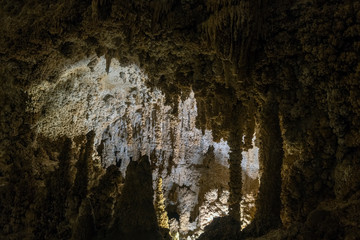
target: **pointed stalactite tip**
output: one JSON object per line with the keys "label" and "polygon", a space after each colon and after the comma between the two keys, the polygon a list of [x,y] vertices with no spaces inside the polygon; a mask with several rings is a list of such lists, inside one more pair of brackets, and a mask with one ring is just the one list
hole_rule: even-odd
{"label": "pointed stalactite tip", "polygon": [[110,66],[111,64],[112,56],[109,54],[108,53],[105,57],[106,61],[106,72],[109,73]]}

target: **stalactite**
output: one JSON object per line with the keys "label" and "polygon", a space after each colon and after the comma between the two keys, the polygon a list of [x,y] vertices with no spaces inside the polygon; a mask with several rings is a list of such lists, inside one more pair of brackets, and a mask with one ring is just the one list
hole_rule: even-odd
{"label": "stalactite", "polygon": [[92,0],[91,4],[92,14],[92,18],[95,20],[99,20],[97,19],[104,20],[105,20],[110,16],[113,0]]}
{"label": "stalactite", "polygon": [[242,197],[242,171],[241,167],[242,155],[242,143],[243,129],[244,119],[242,118],[242,114],[243,106],[239,102],[234,108],[232,114],[232,125],[231,130],[229,134],[228,143],[230,147],[230,152],[229,160],[230,168],[230,182],[229,180],[230,196],[228,201],[229,209],[229,214],[235,221],[240,221],[240,204]]}
{"label": "stalactite", "polygon": [[92,163],[92,155],[95,135],[94,131],[90,131],[86,136],[86,142],[83,146],[81,150],[80,157],[76,164],[77,172],[72,190],[71,189],[74,202],[74,207],[75,207],[74,211],[77,213],[83,199],[85,199],[88,193],[89,181],[90,176],[91,172]]}
{"label": "stalactite", "polygon": [[152,178],[150,165],[147,155],[141,157],[138,161],[131,161],[127,169],[123,191],[115,210],[115,214],[116,218],[112,227],[111,239],[119,238],[120,239],[147,239],[156,240],[161,239],[157,222],[156,214],[153,202],[153,198],[154,192],[152,186]]}
{"label": "stalactite", "polygon": [[106,72],[109,73],[109,71],[111,63],[112,58],[114,58],[115,52],[113,49],[108,49],[106,55],[105,53],[106,65]]}
{"label": "stalactite", "polygon": [[160,19],[162,15],[165,15],[170,11],[174,1],[172,0],[155,0],[150,3],[150,5],[153,9],[154,12],[153,13],[152,24],[158,24]]}
{"label": "stalactite", "polygon": [[271,92],[270,92],[265,101],[262,105],[262,109],[259,113],[258,119],[260,127],[259,131],[260,149],[260,156],[259,160],[260,166],[261,178],[258,197],[256,201],[256,212],[255,217],[248,229],[252,230],[259,235],[266,233],[270,229],[278,227],[281,223],[280,217],[281,203],[280,197],[281,187],[281,169],[283,157],[283,149],[278,110],[278,104]]}
{"label": "stalactite", "polygon": [[72,234],[71,240],[84,240],[93,239],[96,233],[95,221],[94,217],[93,208],[89,199],[84,199],[84,202],[83,200],[79,209],[79,215]]}
{"label": "stalactite", "polygon": [[157,217],[157,221],[160,228],[170,229],[169,228],[169,221],[165,206],[165,200],[163,192],[163,187],[162,180],[161,176],[158,180],[156,191],[155,205],[155,209]]}
{"label": "stalactite", "polygon": [[[148,1],[79,0],[59,1],[24,1],[2,0],[0,19],[0,61],[2,65],[0,72],[2,81],[0,98],[1,104],[0,188],[1,196],[0,238],[26,239],[25,234],[33,231],[32,202],[46,197],[46,184],[53,185],[52,180],[48,182],[48,174],[54,171],[58,152],[44,143],[45,151],[57,154],[42,154],[38,149],[40,134],[36,129],[40,127],[51,132],[60,129],[65,133],[69,128],[76,129],[76,116],[72,117],[72,111],[63,110],[50,103],[61,98],[67,92],[59,92],[61,88],[71,87],[71,83],[57,78],[64,67],[95,53],[103,55],[109,47],[115,48],[123,64],[141,61],[141,67],[148,73],[151,84],[161,77],[166,80],[159,84],[170,102],[176,103],[181,89],[193,87],[199,104],[199,126],[203,131],[212,128],[216,140],[226,136],[229,131],[231,106],[239,99],[246,105],[251,99],[249,92],[253,90],[257,96],[274,86],[278,87],[276,97],[284,121],[282,131],[288,157],[284,166],[282,199],[287,227],[295,223],[294,234],[282,237],[290,239],[315,239],[308,236],[309,230],[316,231],[317,218],[332,218],[332,212],[316,209],[322,205],[334,205],[334,214],[339,218],[337,235],[332,228],[320,231],[314,235],[324,238],[350,239],[359,236],[357,211],[359,190],[358,157],[360,120],[359,101],[359,1],[349,1],[300,0],[294,1],[270,0]],[[267,192],[266,185],[278,191],[277,171],[280,159],[272,161],[281,151],[280,142],[271,142],[278,137],[276,125],[271,125],[266,121],[279,121],[266,101],[258,107],[265,110],[257,117],[258,130],[261,143],[264,147],[261,153],[265,178],[270,180],[263,183],[259,202],[258,227],[259,233],[269,228],[262,221],[278,222],[277,216],[278,206],[269,206],[265,199],[269,196],[278,202],[277,194]],[[28,112],[25,108],[26,97],[22,96],[34,84],[40,84],[39,97],[52,83],[56,83],[51,93],[54,97],[38,111]],[[83,179],[81,162],[85,153],[85,149],[74,170],[78,169],[74,191],[83,197],[88,195]],[[212,70],[214,60],[229,61],[237,67],[229,78],[228,69]],[[244,150],[248,145],[254,122],[248,121],[241,132],[245,137]],[[45,127],[45,122],[39,119],[50,110],[56,112],[55,117],[47,120],[55,124]],[[173,77],[174,72],[181,72],[181,76],[194,76],[195,82]],[[80,81],[81,89],[94,90],[84,81]],[[66,118],[70,119],[58,128],[56,120]],[[139,133],[138,126],[123,125],[132,131]],[[244,79],[235,79],[238,72],[246,74]],[[158,23],[155,34],[151,29],[154,22]],[[92,208],[84,202],[81,211]],[[276,174],[268,174],[274,166]],[[75,214],[68,219],[74,220],[79,216]],[[75,197],[73,191],[68,198]],[[273,111],[278,108],[274,102]],[[96,114],[96,121],[102,117]],[[220,105],[220,110],[212,104]],[[51,192],[49,198],[57,194]],[[190,69],[181,70],[184,66]]]}
{"label": "stalactite", "polygon": [[[71,184],[70,173],[70,165],[72,154],[72,142],[68,137],[65,141],[63,148],[59,156],[59,164],[58,168],[50,177],[47,183],[47,195],[44,203],[45,209],[42,213],[41,220],[43,221],[39,224],[43,229],[39,231],[42,236],[36,236],[40,238],[45,237],[64,238],[68,238],[71,231],[69,226],[65,215],[66,211],[66,204],[68,195],[70,191]],[[52,234],[57,233],[56,236]]]}
{"label": "stalactite", "polygon": [[247,106],[247,111],[246,113],[247,115],[245,124],[244,129],[244,133],[243,150],[245,151],[253,147],[252,144],[253,139],[255,130],[255,119],[256,109],[253,102],[250,102],[248,108]]}
{"label": "stalactite", "polygon": [[91,189],[91,193],[89,197],[93,214],[94,222],[94,226],[100,238],[107,232],[110,227],[112,223],[114,211],[114,207],[117,201],[119,200],[123,185],[123,179],[119,170],[115,165],[111,165],[106,169],[106,173],[100,178],[98,185]]}
{"label": "stalactite", "polygon": [[225,82],[225,86],[227,89],[230,85],[230,83],[232,79],[232,75],[230,69],[230,62],[227,62],[223,61],[223,66],[224,76]]}

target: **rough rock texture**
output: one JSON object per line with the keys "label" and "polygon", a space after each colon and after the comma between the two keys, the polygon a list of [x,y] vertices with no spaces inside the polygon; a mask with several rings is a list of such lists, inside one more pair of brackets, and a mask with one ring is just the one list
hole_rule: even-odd
{"label": "rough rock texture", "polygon": [[[214,140],[228,139],[234,154],[230,168],[230,182],[231,204],[241,201],[240,194],[241,179],[239,146],[247,151],[255,130],[260,144],[260,165],[277,192],[270,192],[266,183],[261,183],[256,209],[270,214],[282,227],[259,238],[287,239],[359,239],[359,193],[360,185],[359,164],[360,126],[359,53],[360,3],[356,1],[324,0],[261,1],[236,0],[184,1],[145,1],[141,0],[123,1],[76,0],[57,1],[24,1],[2,0],[0,6],[0,106],[0,192],[1,196],[0,215],[1,237],[7,239],[65,238],[72,235],[66,228],[81,225],[96,226],[89,215],[90,203],[87,199],[103,174],[103,170],[96,160],[89,162],[90,150],[86,138],[73,139],[69,171],[59,154],[64,148],[64,140],[59,137],[48,139],[37,134],[37,128],[41,122],[43,112],[29,112],[30,91],[34,85],[55,86],[60,83],[63,69],[95,55],[106,57],[105,69],[111,72],[111,58],[117,58],[121,64],[135,64],[148,75],[148,87],[160,89],[166,97],[166,104],[173,107],[173,113],[177,114],[179,97],[186,98],[192,90],[198,106],[197,127],[203,131],[212,130]],[[255,214],[255,223],[259,221],[258,227],[239,232],[237,219],[225,219],[214,222],[214,229],[208,229],[217,239],[257,237],[276,225],[261,214]],[[56,213],[62,206],[63,192],[69,193],[69,224],[64,220],[64,213]],[[69,172],[69,179],[60,186],[56,175]],[[50,229],[36,230],[36,219],[44,224],[50,220]],[[269,199],[281,199],[281,206]],[[75,231],[80,236],[91,233]],[[269,164],[270,159],[275,159],[275,165]],[[276,206],[274,211],[266,208]]]}
{"label": "rough rock texture", "polygon": [[142,239],[161,239],[159,228],[157,223],[156,214],[153,203],[153,198],[154,192],[152,186],[152,176],[150,164],[148,157],[145,155],[140,157],[139,161],[131,161],[127,170],[127,175],[121,197],[116,207],[114,223],[111,230],[109,239],[135,239],[133,240]]}
{"label": "rough rock texture", "polygon": [[[61,135],[72,137],[94,130],[95,134],[94,146],[97,151],[94,156],[105,167],[117,165],[125,178],[129,162],[138,160],[141,154],[151,155],[151,161],[154,185],[155,190],[159,178],[164,178],[168,209],[175,215],[180,215],[172,221],[177,223],[170,229],[174,232],[180,231],[181,236],[198,235],[202,232],[205,226],[211,222],[214,217],[223,216],[228,213],[227,201],[229,192],[228,186],[229,178],[228,162],[229,148],[226,142],[222,141],[218,143],[213,142],[211,131],[203,132],[196,128],[197,107],[193,92],[185,99],[178,102],[177,115],[171,114],[173,109],[165,104],[165,96],[157,89],[152,90],[145,85],[146,76],[135,65],[123,67],[117,60],[112,60],[106,73],[106,59],[94,57],[80,61],[70,68],[63,71],[58,82],[51,83],[41,83],[33,86],[28,90],[31,100],[28,105],[28,113],[41,114],[37,123],[34,127],[37,134],[54,140]],[[252,151],[242,153],[240,148],[239,155],[246,154],[242,170],[238,161],[239,172],[244,171],[244,181],[258,181],[256,162],[257,160]],[[248,184],[248,188],[244,192],[244,203],[241,209],[243,213],[242,217],[248,219],[243,225],[247,225],[252,217],[249,211],[253,206],[248,206],[254,203],[257,186]],[[237,194],[239,200],[235,203],[238,219],[240,219],[240,206],[241,194]],[[254,158],[251,164],[247,159]],[[241,174],[239,180],[241,185]]]}

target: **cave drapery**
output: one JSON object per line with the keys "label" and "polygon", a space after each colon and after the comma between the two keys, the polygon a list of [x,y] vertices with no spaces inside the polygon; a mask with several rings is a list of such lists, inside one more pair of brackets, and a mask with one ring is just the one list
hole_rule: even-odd
{"label": "cave drapery", "polygon": [[[150,89],[160,89],[165,96],[165,103],[171,107],[174,115],[178,113],[178,102],[193,94],[197,104],[196,126],[203,131],[211,130],[214,140],[227,139],[230,147],[229,218],[215,219],[199,239],[242,239],[259,237],[277,239],[360,239],[360,178],[359,171],[360,87],[359,41],[360,29],[360,3],[356,1],[323,0],[261,1],[237,0],[232,1],[218,0],[201,1],[145,0],[120,1],[110,0],[22,1],[2,0],[0,10],[0,75],[1,81],[0,96],[1,114],[0,142],[0,239],[87,239],[91,237],[102,239],[120,236],[133,236],[134,232],[126,232],[123,219],[116,219],[127,213],[121,211],[122,204],[131,204],[123,193],[130,192],[129,196],[139,197],[138,192],[131,192],[131,184],[138,191],[145,191],[148,197],[153,194],[148,185],[140,186],[122,177],[117,168],[103,169],[101,165],[92,161],[94,138],[94,132],[70,138],[65,136],[50,140],[34,131],[46,109],[35,112],[29,111],[32,86],[56,83],[64,69],[92,56],[105,57],[107,73],[115,59],[123,66],[135,64],[148,75],[146,83]],[[254,132],[258,139],[261,180],[254,221],[241,231],[238,206],[241,199],[241,152],[251,148]],[[147,220],[139,234],[150,234],[153,239],[168,238],[170,233],[158,228],[153,209],[149,209]],[[140,173],[148,183],[147,165],[132,163],[131,174]],[[114,231],[114,223],[123,226]]]}

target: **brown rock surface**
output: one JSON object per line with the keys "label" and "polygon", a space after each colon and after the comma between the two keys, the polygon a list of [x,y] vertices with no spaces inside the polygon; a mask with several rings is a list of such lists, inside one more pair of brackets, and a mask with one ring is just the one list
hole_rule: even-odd
{"label": "brown rock surface", "polygon": [[[64,70],[91,56],[105,56],[108,73],[113,57],[123,65],[136,63],[148,76],[147,86],[160,89],[166,95],[166,103],[173,107],[173,114],[177,113],[179,98],[184,100],[192,90],[198,106],[197,127],[202,130],[211,129],[215,140],[228,139],[233,149],[230,165],[230,203],[238,203],[241,191],[240,150],[247,150],[255,130],[260,142],[260,164],[263,168],[262,176],[271,183],[261,182],[256,217],[264,228],[254,228],[239,232],[238,223],[228,219],[214,222],[213,227],[218,223],[221,232],[203,235],[210,237],[229,236],[238,238],[255,237],[266,239],[358,239],[360,234],[359,209],[360,85],[360,2],[354,1],[328,0],[259,1],[239,0],[231,1],[219,0],[203,1],[185,0],[179,1],[165,0],[159,1],[141,0],[123,1],[97,0],[35,1],[2,0],[0,6],[0,190],[0,239],[51,239],[88,238],[89,234],[106,232],[114,217],[106,218],[121,197],[121,178],[116,171],[107,173],[93,157],[93,136],[72,136],[71,141],[59,136],[52,140],[40,135],[34,130],[48,109],[32,113],[30,101],[32,86],[56,83]],[[93,209],[101,197],[109,195],[109,202]],[[107,189],[99,190],[102,180],[110,183]],[[271,106],[267,101],[271,95]]]}

